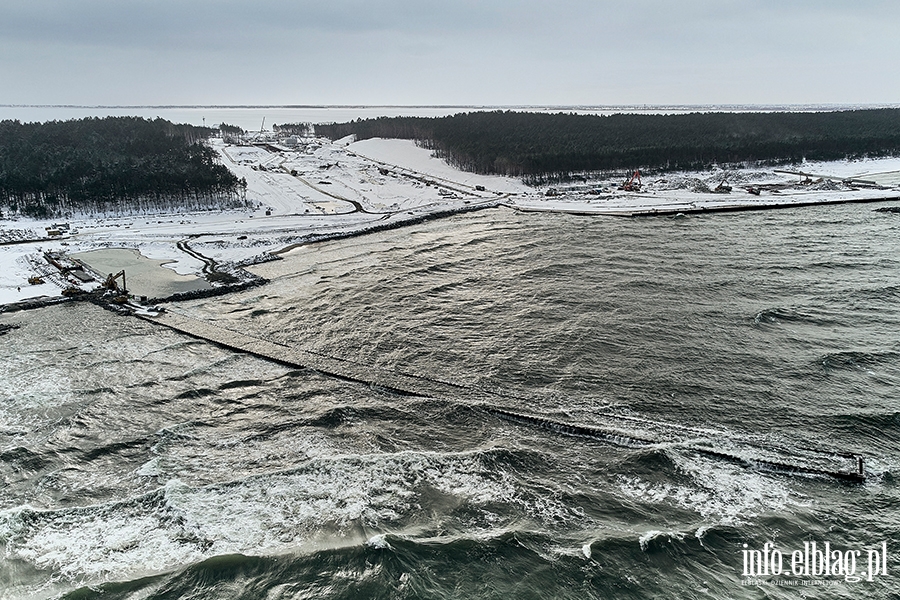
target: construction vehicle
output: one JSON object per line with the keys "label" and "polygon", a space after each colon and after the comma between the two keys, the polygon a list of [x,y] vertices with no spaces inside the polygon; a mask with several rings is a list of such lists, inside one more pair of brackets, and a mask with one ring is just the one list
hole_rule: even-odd
{"label": "construction vehicle", "polygon": [[721,182],[712,190],[715,193],[730,193],[732,190],[732,186],[727,185],[726,182],[727,178],[723,178]]}
{"label": "construction vehicle", "polygon": [[640,191],[641,185],[640,170],[635,170],[631,176],[623,185],[619,187],[619,190],[626,191]]}
{"label": "construction vehicle", "polygon": [[32,285],[38,285],[43,284],[45,283],[44,279],[38,276],[33,276],[28,278],[28,283]]}
{"label": "construction vehicle", "polygon": [[260,141],[263,137],[265,120],[265,116],[263,116],[260,128],[258,133],[252,134],[251,142],[256,142]]}
{"label": "construction vehicle", "polygon": [[[127,293],[125,278],[125,271],[123,270],[114,275],[110,273],[102,286],[106,289],[123,293]],[[117,281],[120,277],[122,282],[121,286],[120,288]]]}

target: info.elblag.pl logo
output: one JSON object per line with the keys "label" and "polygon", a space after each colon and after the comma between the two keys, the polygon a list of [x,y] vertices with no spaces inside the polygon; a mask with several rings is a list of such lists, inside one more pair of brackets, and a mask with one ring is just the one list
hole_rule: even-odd
{"label": "info.elblag.pl logo", "polygon": [[[767,541],[761,549],[750,549],[747,543],[743,544],[743,584],[748,585],[767,583],[781,585],[831,585],[843,582],[852,583],[863,581],[871,582],[888,574],[888,550],[886,541],[874,547],[844,549],[833,547],[829,541],[822,543],[805,541],[802,548],[784,551]],[[795,579],[771,579],[790,577]]]}

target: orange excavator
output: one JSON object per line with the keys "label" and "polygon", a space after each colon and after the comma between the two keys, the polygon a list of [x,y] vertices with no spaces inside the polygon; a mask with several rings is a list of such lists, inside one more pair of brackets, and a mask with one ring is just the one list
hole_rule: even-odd
{"label": "orange excavator", "polygon": [[619,190],[628,191],[640,191],[641,185],[640,170],[635,170],[631,176],[623,185],[619,187]]}

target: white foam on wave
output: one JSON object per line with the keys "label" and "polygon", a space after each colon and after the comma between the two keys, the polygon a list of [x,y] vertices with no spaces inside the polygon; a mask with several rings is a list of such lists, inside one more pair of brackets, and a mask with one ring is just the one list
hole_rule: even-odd
{"label": "white foam on wave", "polygon": [[442,454],[403,452],[396,454],[319,458],[298,469],[261,475],[227,483],[193,487],[173,478],[160,490],[119,502],[82,508],[41,511],[21,508],[0,513],[0,542],[5,542],[7,555],[71,579],[96,580],[126,574],[157,572],[212,556],[232,553],[269,554],[315,548],[325,537],[332,546],[336,537],[358,544],[358,526],[381,529],[399,527],[434,517],[428,503],[452,497],[451,504],[482,505],[500,503],[528,505],[538,512],[529,494],[520,490],[494,466],[484,466],[481,453]]}
{"label": "white foam on wave", "polygon": [[390,549],[392,548],[386,539],[385,534],[378,534],[368,539],[366,543],[370,547],[378,549]]}
{"label": "white foam on wave", "polygon": [[728,463],[671,452],[671,457],[680,470],[689,474],[695,485],[687,485],[663,482],[650,482],[638,477],[623,475],[618,476],[619,488],[626,496],[644,502],[655,504],[669,503],[696,512],[705,519],[715,519],[718,523],[736,525],[765,512],[779,512],[791,507],[809,506],[809,500],[792,490],[776,477]]}
{"label": "white foam on wave", "polygon": [[665,534],[663,531],[657,530],[651,530],[646,532],[639,537],[639,544],[642,551],[646,551],[647,548],[650,542],[654,539]]}
{"label": "white foam on wave", "polygon": [[696,538],[699,542],[702,547],[704,545],[703,540],[707,532],[713,528],[708,525],[702,525],[696,530],[695,535]]}
{"label": "white foam on wave", "polygon": [[676,540],[682,540],[686,537],[684,533],[676,530],[668,531],[652,530],[644,533],[638,539],[641,550],[646,551],[651,541],[661,537],[667,537],[669,541]]}
{"label": "white foam on wave", "polygon": [[161,475],[163,472],[160,465],[160,457],[156,457],[142,464],[135,472],[136,475],[143,477],[155,477]]}
{"label": "white foam on wave", "polygon": [[103,506],[90,510],[58,511],[50,513],[33,512],[28,509],[16,509],[0,516],[0,539],[7,542],[6,554],[10,557],[24,560],[41,569],[50,569],[69,579],[85,575],[90,577],[117,572],[124,565],[130,565],[132,569],[144,572],[162,571],[173,564],[189,562],[203,557],[196,545],[182,543],[172,531],[162,526],[159,514],[143,513],[139,506]]}

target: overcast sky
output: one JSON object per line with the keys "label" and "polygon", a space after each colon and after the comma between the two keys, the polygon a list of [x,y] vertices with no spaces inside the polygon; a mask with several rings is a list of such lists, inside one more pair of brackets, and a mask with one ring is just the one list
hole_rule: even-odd
{"label": "overcast sky", "polygon": [[896,0],[540,0],[317,0],[1,0],[0,5],[0,104],[85,104],[89,105],[218,104],[541,105],[676,104],[899,103],[900,83],[896,67],[900,53],[900,3]]}

